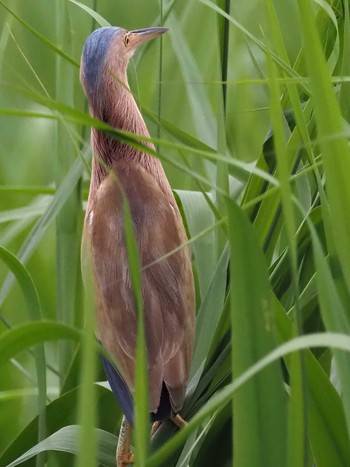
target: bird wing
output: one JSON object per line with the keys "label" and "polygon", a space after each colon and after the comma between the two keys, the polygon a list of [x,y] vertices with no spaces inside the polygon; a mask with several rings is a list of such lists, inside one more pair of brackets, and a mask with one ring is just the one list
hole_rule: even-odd
{"label": "bird wing", "polygon": [[89,205],[85,227],[91,250],[91,254],[96,284],[98,338],[115,359],[132,393],[134,384],[135,351],[137,330],[133,296],[128,265],[123,222],[123,194],[127,197],[139,248],[139,255],[142,269],[141,276],[146,338],[148,357],[151,411],[156,411],[158,407],[163,381],[167,387],[173,409],[177,411],[181,408],[186,388],[191,357],[194,331],[194,301],[193,280],[190,256],[187,246],[164,258],[168,254],[187,241],[181,217],[173,197],[164,193],[154,177],[138,163],[133,161],[117,161],[113,168],[113,172],[106,176]]}

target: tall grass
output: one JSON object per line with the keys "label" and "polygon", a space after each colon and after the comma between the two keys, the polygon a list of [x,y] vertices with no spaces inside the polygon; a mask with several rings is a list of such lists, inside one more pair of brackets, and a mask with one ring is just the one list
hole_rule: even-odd
{"label": "tall grass", "polygon": [[[149,126],[160,159],[172,184],[190,238],[196,286],[197,326],[190,382],[182,415],[190,424],[178,432],[170,421],[162,424],[148,446],[149,425],[145,407],[143,325],[139,318],[135,438],[136,466],[300,466],[350,466],[350,270],[349,105],[349,4],[344,0],[231,1],[165,1],[145,7],[144,2],[115,2],[62,0],[25,2],[0,0],[0,57],[1,61],[0,256],[0,465],[113,465],[121,413],[110,390],[99,382],[106,380],[97,361],[98,346],[93,338],[93,299],[87,295],[83,300],[79,250],[83,213],[88,190],[90,163],[89,131],[92,126],[136,147],[141,147],[135,136],[112,129],[89,116],[79,83],[79,58],[85,38],[97,25],[116,24],[129,29],[163,24],[171,28],[160,46],[155,40],[140,50],[130,68],[130,84]],[[133,241],[133,229],[126,211],[129,256],[136,293],[139,287],[139,269]],[[139,299],[138,316],[145,312]]]}

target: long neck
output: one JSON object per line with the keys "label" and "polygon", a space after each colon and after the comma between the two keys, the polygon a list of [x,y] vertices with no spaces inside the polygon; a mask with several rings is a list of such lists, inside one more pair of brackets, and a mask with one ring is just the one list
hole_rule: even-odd
{"label": "long neck", "polygon": [[[90,109],[95,118],[99,118],[113,127],[143,136],[149,137],[149,132],[132,95],[127,84],[127,78],[123,76],[123,81],[126,85],[121,84],[110,74],[106,74],[104,81],[103,91],[99,96],[98,102],[94,102]],[[105,133],[92,128],[91,139],[94,155],[91,185],[90,190],[96,190],[107,173],[108,169],[112,169],[115,162],[121,159],[136,161],[155,176],[163,191],[169,193],[171,190],[159,160],[149,155],[110,137]],[[143,141],[143,143],[152,149],[155,149],[152,143]]]}

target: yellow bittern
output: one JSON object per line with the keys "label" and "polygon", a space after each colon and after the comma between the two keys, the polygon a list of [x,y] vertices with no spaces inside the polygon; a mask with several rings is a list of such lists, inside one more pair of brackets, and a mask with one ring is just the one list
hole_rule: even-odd
{"label": "yellow bittern", "polygon": [[[127,198],[135,232],[141,266],[142,295],[148,363],[149,401],[151,421],[161,421],[171,417],[174,421],[182,419],[176,417],[183,405],[189,374],[195,327],[194,287],[190,253],[187,247],[178,248],[188,241],[181,216],[165,173],[159,160],[142,151],[121,142],[106,133],[92,128],[91,139],[93,154],[91,180],[84,227],[84,256],[88,255],[92,267],[96,301],[97,338],[116,362],[116,366],[103,358],[104,367],[110,384],[124,414],[117,450],[117,465],[125,465],[133,459],[130,449],[130,434],[133,423],[133,401],[137,319],[129,271],[124,225],[123,196]],[[149,133],[128,85],[127,74],[128,63],[137,46],[166,32],[166,28],[156,27],[130,31],[117,27],[106,27],[95,30],[84,43],[81,64],[81,80],[92,115],[113,127],[133,133],[141,137],[149,137]],[[150,142],[144,142],[148,147],[154,149]]]}

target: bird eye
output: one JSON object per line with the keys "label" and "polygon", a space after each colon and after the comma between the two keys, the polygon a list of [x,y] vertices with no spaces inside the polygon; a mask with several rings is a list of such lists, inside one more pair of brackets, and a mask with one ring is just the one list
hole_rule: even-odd
{"label": "bird eye", "polygon": [[127,33],[124,38],[124,42],[125,46],[128,46],[130,41],[129,36]]}

